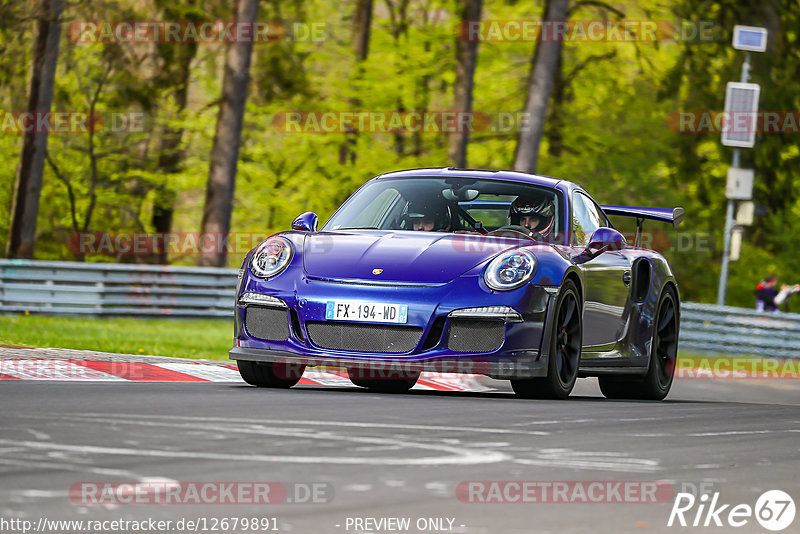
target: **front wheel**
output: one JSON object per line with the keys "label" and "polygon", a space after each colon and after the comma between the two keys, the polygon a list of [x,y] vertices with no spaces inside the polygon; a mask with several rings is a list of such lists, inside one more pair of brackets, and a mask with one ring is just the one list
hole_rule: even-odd
{"label": "front wheel", "polygon": [[269,363],[265,363],[241,360],[237,360],[237,365],[241,376],[246,383],[259,387],[288,389],[298,383],[305,369],[305,365],[298,365],[279,362]]}
{"label": "front wheel", "polygon": [[671,289],[667,289],[659,301],[658,309],[653,327],[653,334],[650,359],[647,372],[644,377],[637,380],[623,379],[612,377],[599,377],[599,384],[601,391],[605,397],[615,399],[663,400],[667,395],[672,386],[677,359],[677,350],[679,323],[677,298]]}
{"label": "front wheel", "polygon": [[549,345],[550,349],[547,366],[548,372],[546,377],[527,379],[516,379],[511,381],[512,388],[519,397],[530,398],[567,399],[576,383],[580,362],[582,343],[582,324],[581,309],[577,289],[573,281],[569,280],[563,284],[556,303],[555,322],[550,334]]}

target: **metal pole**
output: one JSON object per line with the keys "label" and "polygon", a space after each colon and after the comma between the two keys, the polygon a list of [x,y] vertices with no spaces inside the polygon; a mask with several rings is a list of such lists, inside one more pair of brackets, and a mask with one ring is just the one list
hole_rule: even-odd
{"label": "metal pole", "polygon": [[740,79],[740,83],[747,83],[750,79],[749,73],[750,69],[750,52],[746,52],[744,61],[742,67]]}
{"label": "metal pole", "polygon": [[[723,251],[717,298],[717,304],[721,306],[725,304],[726,289],[728,276],[731,234],[733,226],[734,208],[734,201],[728,198],[727,203],[724,234]],[[749,81],[750,62],[749,64],[750,53],[746,52],[744,61],[742,65],[740,80],[741,84]],[[732,162],[731,168],[740,168],[741,149],[736,146],[733,151]]]}
{"label": "metal pole", "polygon": [[[723,252],[721,269],[721,273],[719,281],[717,304],[721,306],[725,304],[726,289],[729,265],[730,245],[734,214],[734,201],[728,198],[727,205],[725,223]],[[734,168],[739,168],[740,160],[740,148],[734,148],[732,166]]]}

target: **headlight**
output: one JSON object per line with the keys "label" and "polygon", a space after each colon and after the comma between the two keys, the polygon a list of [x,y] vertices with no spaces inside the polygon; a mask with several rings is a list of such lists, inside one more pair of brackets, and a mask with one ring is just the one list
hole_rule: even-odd
{"label": "headlight", "polygon": [[536,260],[534,255],[530,252],[526,250],[514,250],[502,253],[492,260],[487,267],[484,273],[484,279],[486,283],[491,289],[498,290],[509,290],[517,288],[528,282],[534,275],[536,268]]}
{"label": "headlight", "polygon": [[269,239],[260,245],[253,255],[250,262],[250,270],[256,277],[266,278],[274,276],[283,271],[289,264],[293,256],[294,248],[291,242],[285,238],[281,237],[274,237]]}

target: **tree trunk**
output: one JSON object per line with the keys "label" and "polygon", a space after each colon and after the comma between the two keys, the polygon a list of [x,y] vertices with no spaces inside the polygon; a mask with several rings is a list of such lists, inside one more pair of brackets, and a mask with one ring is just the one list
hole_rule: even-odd
{"label": "tree trunk", "polygon": [[357,63],[363,62],[368,56],[369,45],[373,5],[373,0],[358,0],[356,10],[354,21],[355,30],[354,31],[354,50]]}
{"label": "tree trunk", "polygon": [[[461,113],[470,113],[472,109],[474,81],[474,73],[476,69],[478,40],[466,40],[457,35],[456,40],[456,76],[454,90],[454,111]],[[467,148],[469,140],[469,130],[463,131],[459,128],[449,134],[448,157],[456,167],[464,168],[467,164]],[[461,0],[461,19],[463,28],[471,21],[481,20],[482,0]],[[458,124],[464,123],[458,120]]]}
{"label": "tree trunk", "polygon": [[[390,26],[395,48],[399,50],[399,55],[401,59],[395,61],[397,76],[398,80],[402,80],[405,73],[405,66],[407,62],[407,47],[400,45],[401,38],[407,39],[410,22],[408,16],[408,9],[410,0],[398,0],[396,5],[390,0],[385,0],[390,16]],[[394,139],[393,143],[395,151],[398,157],[402,158],[405,154],[405,132],[401,129],[392,134]],[[395,110],[402,115],[406,110],[402,96],[397,98],[397,105]],[[402,95],[403,92],[402,81],[400,81],[397,88]]]}
{"label": "tree trunk", "polygon": [[[228,240],[235,188],[235,181],[249,77],[249,72],[253,42],[249,39],[229,45],[226,56],[222,93],[210,163],[201,233],[208,236],[215,243],[214,250],[206,254],[200,254],[198,265],[224,267],[227,260],[227,247],[222,245]],[[258,0],[238,0],[236,20],[251,23],[255,21],[258,11]]]}
{"label": "tree trunk", "polygon": [[[518,171],[536,173],[540,145],[542,137],[549,98],[555,79],[562,43],[561,39],[554,38],[555,32],[553,26],[562,23],[566,24],[568,9],[568,0],[548,0],[545,12],[545,21],[551,21],[543,27],[533,60],[525,109],[527,124],[520,132],[516,149],[513,168]],[[545,33],[547,38],[542,39]]]}
{"label": "tree trunk", "polygon": [[[31,131],[24,134],[20,160],[16,177],[11,209],[11,219],[6,251],[6,256],[14,258],[33,258],[40,194],[47,150],[48,135],[46,131],[42,132]],[[44,113],[51,110],[61,28],[62,0],[41,0],[41,12],[38,18],[38,30],[33,50],[28,100],[28,111]]]}
{"label": "tree trunk", "polygon": [[[356,65],[355,80],[360,81],[363,76],[363,62],[368,58],[369,45],[373,7],[373,0],[358,0],[354,17],[354,28],[353,43]],[[339,163],[343,165],[347,163],[354,164],[356,159],[355,149],[357,133],[353,130],[347,130],[345,141],[339,146]],[[360,99],[356,97],[350,100],[351,108],[357,111],[361,104]]]}

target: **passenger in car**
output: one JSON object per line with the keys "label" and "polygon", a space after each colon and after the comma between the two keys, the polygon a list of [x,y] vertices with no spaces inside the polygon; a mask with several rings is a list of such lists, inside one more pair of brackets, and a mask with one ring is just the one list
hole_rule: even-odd
{"label": "passenger in car", "polygon": [[437,203],[433,201],[425,201],[423,202],[409,202],[406,216],[408,223],[406,227],[415,231],[423,231],[446,232],[450,230],[450,213],[446,205]]}

